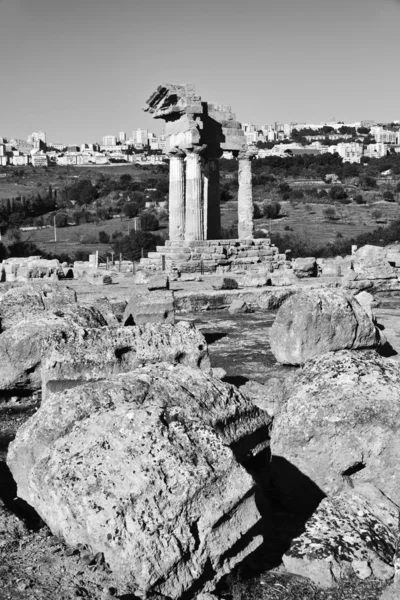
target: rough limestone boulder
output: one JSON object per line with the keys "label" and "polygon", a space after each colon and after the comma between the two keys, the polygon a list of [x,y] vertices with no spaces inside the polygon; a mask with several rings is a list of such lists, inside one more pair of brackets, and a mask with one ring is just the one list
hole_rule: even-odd
{"label": "rough limestone boulder", "polygon": [[168,290],[169,288],[169,277],[166,275],[159,274],[161,275],[155,275],[150,278],[147,284],[147,287],[149,291],[161,290]]}
{"label": "rough limestone boulder", "polygon": [[314,357],[327,352],[345,349],[373,348],[379,344],[379,333],[372,321],[361,306],[350,293],[328,289],[317,289],[297,293],[286,300],[279,310],[270,331],[270,337],[271,349],[278,362],[285,364],[300,365]]}
{"label": "rough limestone boulder", "polygon": [[375,323],[376,319],[374,313],[373,314],[374,299],[373,295],[364,290],[354,296],[358,302],[363,308],[373,322]]}
{"label": "rough limestone boulder", "polygon": [[142,597],[157,594],[173,599],[194,597],[201,592],[212,591],[216,582],[263,542],[259,534],[260,516],[256,501],[257,488],[252,477],[242,465],[265,447],[270,420],[267,415],[253,406],[236,388],[211,377],[198,369],[157,365],[143,368],[99,382],[91,383],[53,395],[19,431],[9,450],[7,461],[18,487],[18,494],[37,510],[55,535],[63,537],[69,545],[87,544],[93,553],[102,552],[115,575],[119,590]]}
{"label": "rough limestone boulder", "polygon": [[239,299],[234,299],[236,300],[233,300],[228,309],[229,313],[231,314],[235,314],[246,313],[250,310],[246,302],[243,301]]}
{"label": "rough limestone boulder", "polygon": [[[333,587],[341,580],[353,575],[363,580],[372,577],[382,580],[392,579],[394,573],[393,558],[396,545],[396,534],[399,512],[394,504],[388,512],[393,526],[388,525],[381,513],[380,507],[370,502],[360,494],[351,489],[323,500],[307,523],[304,533],[293,541],[290,548],[283,557],[284,565],[289,572],[309,578],[322,587]],[[382,502],[388,503],[382,494]]]}
{"label": "rough limestone boulder", "polygon": [[0,391],[17,392],[24,390],[30,392],[41,388],[41,362],[46,346],[53,339],[66,338],[81,327],[83,336],[90,328],[102,327],[105,323],[101,314],[95,308],[78,305],[66,305],[54,312],[48,311],[41,312],[39,316],[30,317],[19,321],[17,325],[11,327],[1,334],[0,339]]}
{"label": "rough limestone boulder", "polygon": [[57,332],[43,342],[42,349],[42,403],[46,400],[49,391],[58,391],[90,381],[100,380],[115,374],[128,372],[141,365],[165,362],[176,365],[180,364],[209,371],[211,367],[207,343],[203,335],[193,324],[184,322],[174,325],[148,324],[142,327],[121,327],[94,329],[89,330],[78,328]]}
{"label": "rough limestone boulder", "polygon": [[293,271],[297,278],[317,277],[317,263],[315,257],[308,257],[304,258],[296,258],[293,262]]}
{"label": "rough limestone boulder", "polygon": [[122,321],[124,325],[144,325],[148,323],[174,324],[175,318],[174,297],[173,292],[167,291],[154,291],[150,293],[135,292],[131,297],[125,309]]}
{"label": "rough limestone boulder", "polygon": [[46,310],[52,310],[68,304],[76,303],[76,292],[72,289],[66,286],[44,283],[37,283],[30,285],[22,285],[11,288],[0,295],[0,312],[1,332],[17,324],[20,320],[38,315]]}
{"label": "rough limestone boulder", "polygon": [[390,264],[387,257],[385,248],[371,245],[365,245],[356,251],[352,258],[353,268],[359,279],[383,279],[398,278],[395,269]]}
{"label": "rough limestone boulder", "polygon": [[225,277],[217,276],[219,277],[214,277],[211,283],[212,288],[216,290],[238,289],[238,284],[237,280],[234,279],[229,277]]}
{"label": "rough limestone boulder", "polygon": [[349,477],[352,482],[370,482],[396,504],[400,506],[400,364],[394,360],[381,357],[374,350],[355,352],[344,350],[339,352],[326,354],[307,363],[295,376],[291,388],[287,392],[286,401],[275,418],[271,439],[271,451],[273,456],[274,476],[282,499],[289,507],[296,509],[304,501],[305,508],[312,508],[312,498],[342,490]]}

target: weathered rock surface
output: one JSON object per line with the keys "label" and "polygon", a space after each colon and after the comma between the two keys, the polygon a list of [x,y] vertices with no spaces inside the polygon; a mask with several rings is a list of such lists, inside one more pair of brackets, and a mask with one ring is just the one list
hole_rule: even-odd
{"label": "weathered rock surface", "polygon": [[258,530],[260,515],[255,502],[256,483],[241,464],[265,447],[270,420],[266,414],[256,408],[232,386],[211,377],[198,369],[157,365],[143,368],[99,382],[91,383],[53,395],[19,431],[9,450],[7,461],[17,483],[19,495],[35,508],[56,535],[64,537],[69,545],[88,544],[93,553],[103,552],[119,583],[123,582],[128,591],[137,595],[156,593],[174,599],[212,590],[216,582],[263,542]]}
{"label": "weathered rock surface", "polygon": [[151,276],[147,284],[147,288],[151,291],[158,290],[168,290],[169,288],[169,277],[166,275],[162,275],[161,274],[157,275]]}
{"label": "weathered rock surface", "polygon": [[305,258],[296,258],[293,262],[293,271],[296,277],[300,278],[311,277],[315,277],[317,274],[317,263],[315,257],[307,257]]}
{"label": "weathered rock surface", "polygon": [[103,327],[106,323],[99,311],[91,306],[77,305],[65,305],[54,311],[44,311],[35,315],[22,320],[2,333],[0,337],[0,390],[16,391],[21,390],[32,391],[41,388],[41,363],[47,344],[53,339],[68,338],[69,335],[75,335],[78,329],[83,327],[81,336],[91,328]]}
{"label": "weathered rock surface", "polygon": [[328,289],[315,289],[297,293],[286,300],[279,310],[270,332],[271,349],[279,363],[296,365],[303,364],[308,360],[323,353],[349,348],[354,349],[376,347],[379,343],[379,333],[372,321],[361,306],[350,293]]}
{"label": "weathered rock surface", "polygon": [[275,478],[282,499],[288,507],[295,509],[304,501],[305,509],[312,509],[311,497],[323,493],[328,494],[340,491],[349,477],[354,482],[370,482],[396,504],[400,506],[400,473],[398,467],[400,459],[400,364],[391,359],[383,358],[373,351],[363,351],[355,352],[345,350],[326,354],[307,363],[296,375],[285,402],[275,419],[271,439]]}
{"label": "weathered rock surface", "polygon": [[20,320],[38,315],[46,310],[53,310],[65,305],[76,303],[76,292],[72,289],[68,287],[55,284],[41,283],[36,283],[32,285],[20,285],[7,290],[6,292],[0,295],[0,312],[1,332],[17,324]]}
{"label": "weathered rock surface", "polygon": [[122,322],[126,325],[143,325],[151,323],[174,324],[175,320],[174,295],[173,292],[167,291],[155,291],[145,294],[137,292],[132,295],[125,309]]}
{"label": "weathered rock surface", "polygon": [[56,332],[44,341],[42,348],[42,403],[46,400],[49,391],[58,391],[90,381],[100,380],[119,373],[126,373],[139,366],[163,362],[185,365],[209,371],[211,367],[207,343],[204,336],[193,324],[182,322],[174,326],[170,325],[150,324],[140,327],[121,327],[94,329],[89,330],[78,328]]}
{"label": "weathered rock surface", "polygon": [[394,529],[387,525],[375,511],[375,506],[354,490],[349,490],[323,500],[307,523],[304,533],[293,541],[290,548],[283,557],[283,561],[288,571],[293,573],[311,578],[315,583],[323,587],[332,587],[340,580],[354,574],[361,579],[372,577],[383,580],[391,579],[394,575],[393,556],[395,551],[398,511],[397,507],[392,506],[392,520],[395,524]]}
{"label": "weathered rock surface", "polygon": [[383,279],[398,278],[395,270],[389,263],[385,248],[371,245],[365,245],[356,251],[352,258],[353,269],[359,279]]}
{"label": "weathered rock surface", "polygon": [[359,303],[363,308],[373,322],[375,322],[375,316],[373,312],[374,299],[373,295],[366,291],[362,291],[354,296],[354,297]]}
{"label": "weathered rock surface", "polygon": [[249,312],[249,308],[246,302],[243,301],[239,299],[234,299],[236,300],[233,300],[228,309],[231,314],[236,314]]}
{"label": "weathered rock surface", "polygon": [[213,289],[218,290],[223,290],[236,289],[238,288],[238,284],[237,280],[229,277],[216,277],[214,278],[211,284]]}

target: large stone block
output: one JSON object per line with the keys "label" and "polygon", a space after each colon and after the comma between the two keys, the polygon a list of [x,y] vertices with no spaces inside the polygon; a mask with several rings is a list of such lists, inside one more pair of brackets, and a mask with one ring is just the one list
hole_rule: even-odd
{"label": "large stone block", "polygon": [[156,291],[145,294],[138,292],[134,293],[129,300],[123,316],[123,325],[143,325],[151,323],[174,324],[175,320],[174,301],[173,292],[167,291]]}
{"label": "large stone block", "polygon": [[262,543],[261,516],[256,502],[257,486],[244,465],[252,466],[251,456],[257,457],[264,448],[271,420],[235,388],[196,369],[158,364],[52,395],[33,417],[20,428],[9,450],[7,461],[17,483],[18,495],[34,507],[56,536],[63,538],[68,545],[86,544],[93,554],[103,553],[121,593],[142,597],[160,596],[176,600],[213,590],[217,582]]}
{"label": "large stone block", "polygon": [[350,293],[327,289],[319,289],[299,292],[290,298],[282,305],[270,330],[270,338],[271,350],[278,361],[285,364],[299,365],[304,363],[312,358],[327,352],[345,349],[373,348],[380,344],[380,335],[374,324],[362,307],[353,297]]}
{"label": "large stone block", "polygon": [[88,330],[78,329],[56,332],[44,341],[42,348],[42,401],[44,402],[51,392],[64,390],[89,381],[98,381],[119,373],[125,373],[144,365],[164,362],[174,365],[180,364],[205,370],[210,370],[210,362],[206,340],[201,332],[193,325],[185,322],[175,325],[148,324],[142,327],[121,327],[93,329]]}
{"label": "large stone block", "polygon": [[373,485],[398,506],[400,505],[400,473],[398,467],[400,459],[400,404],[399,400],[400,378],[400,364],[392,359],[384,358],[372,350],[359,351],[344,350],[325,354],[309,362],[298,372],[279,413],[275,417],[271,443],[275,473],[275,481],[282,501],[289,509],[297,510],[302,502],[307,503],[306,509],[313,508],[308,503],[314,491],[319,490],[319,494],[332,494],[345,489],[350,481],[352,485],[369,483]]}

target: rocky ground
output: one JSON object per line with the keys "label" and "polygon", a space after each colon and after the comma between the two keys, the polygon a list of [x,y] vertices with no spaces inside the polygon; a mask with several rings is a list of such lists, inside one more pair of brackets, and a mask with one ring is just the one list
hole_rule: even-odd
{"label": "rocky ground", "polygon": [[[52,534],[44,523],[24,502],[15,500],[16,488],[5,461],[8,446],[20,426],[35,413],[40,402],[40,394],[26,398],[11,397],[0,403],[0,598],[6,600],[70,600],[79,597],[95,600],[109,600],[115,596],[123,600],[134,599],[130,594],[120,594],[111,572],[101,555],[93,556],[86,547],[70,548]],[[287,550],[291,539],[303,532],[304,522],[276,504],[270,509],[274,535],[269,529],[269,542],[247,561],[222,581],[217,592],[218,597],[235,600],[377,600],[387,583],[370,578],[364,582],[354,578],[328,590],[320,589],[307,579],[287,573],[281,563],[282,554]],[[230,382],[243,387],[249,379],[264,384],[271,378],[283,380],[292,375],[296,368],[279,366],[270,350],[268,331],[275,319],[275,310],[261,310],[239,315],[230,315],[227,310],[180,314],[177,319],[194,322],[204,334],[208,342],[212,366],[224,369]],[[393,349],[393,358],[400,356],[400,332],[399,323],[400,297],[393,295],[382,295],[376,314]],[[98,286],[77,282],[67,282],[76,289],[79,300],[88,301],[104,296],[122,301],[129,297],[132,286],[131,278],[120,276],[112,286]],[[175,289],[204,290],[204,282],[174,283]]]}

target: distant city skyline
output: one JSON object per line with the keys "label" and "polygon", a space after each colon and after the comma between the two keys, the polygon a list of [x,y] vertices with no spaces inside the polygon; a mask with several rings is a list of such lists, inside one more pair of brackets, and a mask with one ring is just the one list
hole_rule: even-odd
{"label": "distant city skyline", "polygon": [[387,121],[400,119],[398,107],[399,83],[397,76],[397,58],[400,53],[400,38],[398,31],[400,4],[398,0],[318,0],[207,0],[191,3],[181,0],[113,0],[70,0],[61,4],[50,0],[0,0],[0,50],[7,59],[1,62],[0,136],[24,138],[34,130],[45,130],[49,141],[69,144],[99,141],[102,137],[141,128],[160,134],[163,126],[141,110],[148,97],[162,81],[194,83],[198,94],[206,100],[230,104],[239,121],[263,124],[276,122],[318,122],[334,118],[348,122],[370,119]]}

